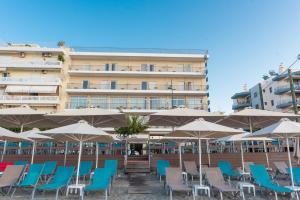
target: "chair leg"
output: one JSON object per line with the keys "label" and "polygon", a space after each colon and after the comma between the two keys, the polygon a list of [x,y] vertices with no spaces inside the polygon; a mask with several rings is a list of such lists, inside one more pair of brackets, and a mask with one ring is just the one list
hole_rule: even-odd
{"label": "chair leg", "polygon": [[58,188],[56,191],[56,200],[58,200],[59,190]]}
{"label": "chair leg", "polygon": [[11,197],[12,199],[15,193],[17,188],[15,187],[11,195]]}
{"label": "chair leg", "polygon": [[33,200],[35,195],[36,188],[33,188],[32,195],[31,196],[31,200]]}
{"label": "chair leg", "polygon": [[275,192],[275,200],[278,200],[277,192]]}
{"label": "chair leg", "polygon": [[109,199],[108,198],[108,190],[106,188],[105,193],[105,200]]}
{"label": "chair leg", "polygon": [[169,190],[170,194],[170,200],[172,200],[172,189]]}
{"label": "chair leg", "polygon": [[220,192],[220,199],[223,200],[223,195],[221,191]]}

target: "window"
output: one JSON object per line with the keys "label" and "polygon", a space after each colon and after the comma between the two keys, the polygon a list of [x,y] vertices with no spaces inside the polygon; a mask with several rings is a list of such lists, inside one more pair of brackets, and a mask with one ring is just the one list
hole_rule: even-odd
{"label": "window", "polygon": [[115,81],[111,81],[111,89],[117,89],[117,82]]}
{"label": "window", "polygon": [[267,105],[267,102],[264,102],[264,105]]}
{"label": "window", "polygon": [[87,106],[87,97],[81,96],[71,96],[70,99],[69,108],[73,109],[80,108],[86,108]]}
{"label": "window", "polygon": [[116,64],[114,62],[111,67],[111,71],[116,71]]}
{"label": "window", "polygon": [[98,96],[92,96],[90,99],[90,106],[100,108],[107,109],[108,107],[108,99],[106,97]]}
{"label": "window", "polygon": [[136,98],[131,98],[130,101],[130,105],[132,109],[146,109],[147,107],[147,101],[146,97],[138,97]]}
{"label": "window", "polygon": [[176,107],[184,107],[185,105],[185,100],[180,98],[177,98],[173,99],[173,106]]}
{"label": "window", "polygon": [[259,109],[259,105],[257,103],[255,106],[256,109]]}
{"label": "window", "polygon": [[105,64],[105,71],[109,71],[109,64]]}
{"label": "window", "polygon": [[168,102],[165,98],[157,97],[151,97],[150,100],[150,109],[156,110],[165,109],[169,108],[170,102]]}
{"label": "window", "polygon": [[257,92],[254,92],[254,98],[258,97],[257,96]]}
{"label": "window", "polygon": [[123,108],[127,108],[127,98],[125,97],[112,97],[111,100],[111,107],[112,109]]}
{"label": "window", "polygon": [[155,67],[154,64],[150,64],[149,66],[149,70],[150,72],[154,72],[155,71]]}
{"label": "window", "polygon": [[272,93],[272,87],[269,88],[270,93]]}
{"label": "window", "polygon": [[2,77],[9,77],[11,75],[9,73],[5,72],[2,74]]}
{"label": "window", "polygon": [[271,105],[274,106],[274,100],[271,100]]}
{"label": "window", "polygon": [[148,88],[148,82],[144,81],[142,81],[141,84],[141,89],[143,90],[147,90]]}
{"label": "window", "polygon": [[263,89],[263,93],[265,93],[265,89]]}
{"label": "window", "polygon": [[88,89],[89,87],[89,81],[87,80],[83,80],[82,87],[84,89]]}

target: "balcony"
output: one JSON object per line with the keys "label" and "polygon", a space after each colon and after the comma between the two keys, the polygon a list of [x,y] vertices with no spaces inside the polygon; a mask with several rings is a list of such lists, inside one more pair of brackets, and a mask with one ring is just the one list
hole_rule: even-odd
{"label": "balcony", "polygon": [[[148,99],[141,102],[130,102],[124,99],[118,102],[113,101],[115,100],[104,99],[103,100],[98,102],[94,101],[85,100],[81,100],[69,102],[66,104],[66,108],[71,109],[87,108],[91,107],[95,107],[105,109],[110,109],[112,110],[117,109],[121,109],[125,111],[126,112],[155,112],[161,110],[166,110],[171,109],[171,101],[163,100],[150,100]],[[174,105],[174,107],[185,107],[195,109],[207,110],[208,109],[208,105],[204,103],[200,103],[194,104],[186,103],[183,105]]]}
{"label": "balcony", "polygon": [[[279,86],[275,89],[274,93],[277,95],[284,94],[282,93],[290,92],[291,88],[290,90],[290,84],[286,84],[286,85]],[[294,87],[296,92],[299,91],[300,91],[300,83],[294,83]]]}
{"label": "balcony", "polygon": [[138,76],[157,77],[161,76],[162,77],[167,75],[169,77],[205,77],[207,73],[207,70],[189,67],[185,67],[163,66],[156,66],[153,68],[144,69],[140,66],[118,66],[120,65],[115,66],[115,69],[107,69],[105,65],[72,65],[69,70],[69,74],[75,76],[79,76],[88,75],[97,76],[101,75],[102,76]]}
{"label": "balcony", "polygon": [[[172,92],[169,85],[155,85],[151,86],[149,85],[144,87],[143,88],[141,84],[118,84],[114,86],[113,86],[109,84],[91,84],[91,83],[85,87],[84,88],[82,83],[69,83],[67,86],[67,90],[65,90],[69,93],[92,93],[99,94],[103,93],[130,94],[169,94],[169,96]],[[208,86],[206,85],[191,85],[187,86],[177,85],[173,85],[173,93],[176,94],[197,94],[206,95],[208,91]]]}
{"label": "balcony", "polygon": [[[293,103],[292,98],[288,98],[280,100],[276,107],[276,108],[281,109],[287,108],[293,105]],[[300,100],[298,97],[297,99],[297,106],[299,106],[300,104]]]}
{"label": "balcony", "polygon": [[232,99],[245,98],[249,96],[250,96],[250,92],[249,91],[245,91],[243,92],[236,93],[230,98]]}
{"label": "balcony", "polygon": [[57,96],[21,96],[7,95],[3,95],[1,96],[0,97],[0,103],[3,104],[41,104],[50,105],[48,104],[54,105],[59,104],[59,97]]}
{"label": "balcony", "polygon": [[251,103],[249,102],[242,102],[240,103],[235,103],[232,105],[232,109],[235,110],[237,110],[242,109],[247,107],[251,107]]}
{"label": "balcony", "polygon": [[62,62],[60,61],[54,60],[49,61],[37,60],[36,61],[32,60],[22,60],[18,61],[14,60],[0,60],[0,68],[10,68],[27,69],[44,70],[48,70],[61,69],[62,67]]}
{"label": "balcony", "polygon": [[0,80],[0,85],[59,85],[61,84],[61,80],[59,78],[51,77],[47,78],[37,77],[39,78],[31,77],[18,78],[10,77],[1,77]]}

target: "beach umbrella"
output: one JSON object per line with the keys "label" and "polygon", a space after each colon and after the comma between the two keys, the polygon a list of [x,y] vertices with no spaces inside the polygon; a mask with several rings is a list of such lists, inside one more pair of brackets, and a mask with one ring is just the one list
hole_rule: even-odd
{"label": "beach umbrella", "polygon": [[41,131],[37,128],[33,128],[32,130],[26,131],[19,134],[21,136],[25,136],[23,137],[30,138],[32,140],[33,140],[32,150],[31,163],[32,164],[33,164],[35,152],[36,150],[36,146],[37,142],[40,142],[52,140],[52,138],[45,135],[39,134]]}
{"label": "beach umbrella", "polygon": [[254,132],[253,131],[253,128],[262,128],[272,124],[276,122],[282,118],[296,119],[300,117],[300,115],[296,115],[292,113],[287,113],[271,111],[258,109],[248,108],[246,108],[242,110],[231,114],[223,119],[219,120],[217,123],[227,126],[237,128],[249,128],[250,133]]}
{"label": "beach umbrella", "polygon": [[77,168],[76,179],[76,185],[78,185],[79,179],[79,171],[81,159],[83,142],[102,142],[107,143],[113,141],[111,136],[109,134],[105,134],[105,132],[98,131],[100,130],[90,125],[85,121],[84,120],[80,120],[79,122],[61,127],[56,128],[41,132],[41,134],[47,135],[58,141],[67,141],[78,142],[79,144],[78,164]]}
{"label": "beach umbrella", "polygon": [[202,169],[201,162],[202,164],[201,157],[201,138],[216,138],[223,137],[229,135],[241,133],[244,131],[236,129],[235,129],[217,124],[206,121],[202,118],[194,120],[194,121],[180,127],[176,128],[177,129],[173,132],[167,135],[167,136],[180,137],[195,137],[198,139],[198,143],[199,165],[199,177],[200,186],[202,186]]}
{"label": "beach umbrella", "polygon": [[173,126],[171,127],[181,126],[188,123],[193,121],[194,120],[199,118],[203,118],[208,121],[214,122],[223,118],[225,117],[222,114],[213,112],[209,112],[204,110],[193,109],[187,108],[174,108],[176,109],[164,110],[156,113],[150,114],[149,119],[149,125],[158,126]]}
{"label": "beach umbrella", "polygon": [[[198,140],[198,138],[192,137],[172,137],[172,134],[171,136],[167,137],[169,136],[164,136],[159,139],[160,142],[173,142],[177,143],[178,147],[179,159],[180,169],[182,169],[182,151],[181,144],[187,142],[199,141]],[[210,157],[208,152],[208,161],[210,166]],[[208,139],[206,138],[201,138],[199,139],[208,141]],[[206,143],[207,145],[209,144],[207,143]],[[208,145],[207,148],[208,150]]]}
{"label": "beach umbrella", "polygon": [[16,127],[20,128],[20,132],[23,132],[24,127],[31,128],[37,127],[40,128],[44,128],[55,127],[55,122],[52,121],[44,117],[45,113],[40,111],[35,110],[31,108],[27,105],[23,105],[18,107],[6,108],[0,109],[0,126],[5,127],[12,128],[16,128]]}
{"label": "beach umbrella", "polygon": [[2,151],[1,161],[3,161],[4,156],[6,152],[7,145],[7,141],[17,142],[24,141],[31,141],[32,143],[32,140],[28,138],[21,135],[15,133],[7,129],[0,127],[0,140],[4,141],[3,152]]}
{"label": "beach umbrella", "polygon": [[267,152],[266,147],[266,141],[272,141],[273,139],[265,137],[250,137],[251,135],[251,133],[247,132],[239,134],[224,137],[216,140],[218,142],[240,142],[241,157],[242,169],[243,173],[245,173],[244,156],[242,143],[245,141],[263,141],[265,154],[266,156],[267,165],[269,168],[269,161]]}
{"label": "beach umbrella", "polygon": [[267,136],[273,138],[282,138],[286,140],[287,145],[288,159],[290,170],[290,174],[292,185],[293,188],[294,186],[294,182],[292,166],[290,151],[289,147],[289,138],[295,137],[299,137],[300,135],[300,123],[292,121],[286,118],[284,118],[278,121],[278,122],[259,130],[253,133],[252,136],[253,137]]}
{"label": "beach umbrella", "polygon": [[83,120],[95,127],[119,127],[125,125],[126,122],[124,114],[119,112],[120,111],[115,111],[106,109],[96,108],[83,108],[81,109],[64,109],[63,111],[55,113],[47,114],[46,117],[56,122],[60,125],[67,125],[75,123],[79,121],[79,120]]}

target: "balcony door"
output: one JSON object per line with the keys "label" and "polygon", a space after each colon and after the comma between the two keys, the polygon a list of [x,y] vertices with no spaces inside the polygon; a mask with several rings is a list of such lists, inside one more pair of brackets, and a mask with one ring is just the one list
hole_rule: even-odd
{"label": "balcony door", "polygon": [[141,90],[148,90],[148,82],[144,81],[142,81],[141,84]]}
{"label": "balcony door", "polygon": [[87,80],[83,80],[82,87],[84,89],[88,89],[89,87],[89,81]]}

